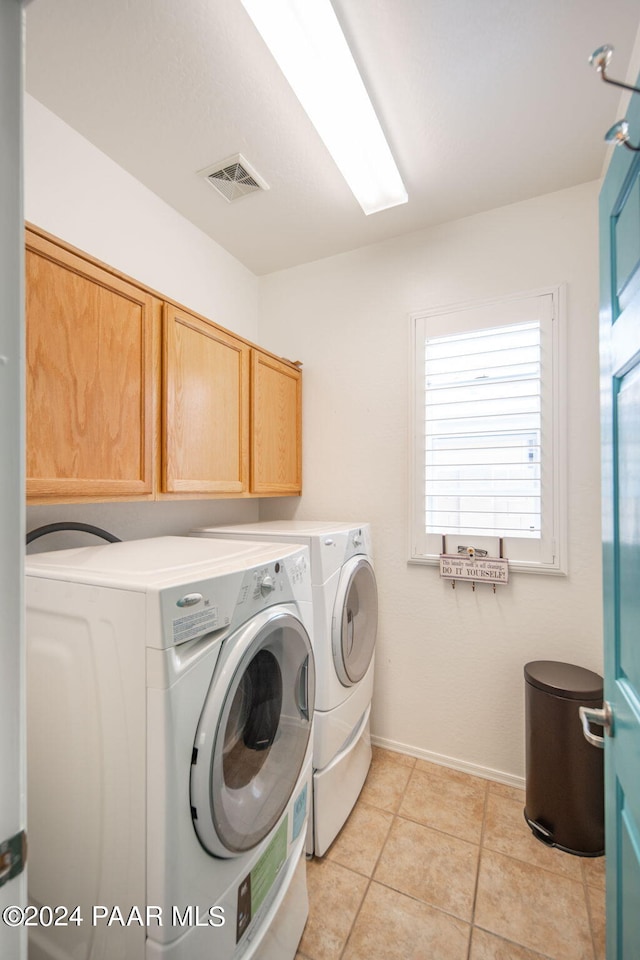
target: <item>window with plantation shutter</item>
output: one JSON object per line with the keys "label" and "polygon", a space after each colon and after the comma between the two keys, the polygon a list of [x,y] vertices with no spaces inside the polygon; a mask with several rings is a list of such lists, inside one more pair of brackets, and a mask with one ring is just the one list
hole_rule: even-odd
{"label": "window with plantation shutter", "polygon": [[415,373],[413,386],[414,430],[412,482],[412,560],[426,560],[470,546],[487,550],[490,556],[505,555],[516,568],[563,572],[562,491],[559,432],[562,419],[559,383],[560,345],[560,293],[557,289],[501,301],[449,309],[413,316]]}

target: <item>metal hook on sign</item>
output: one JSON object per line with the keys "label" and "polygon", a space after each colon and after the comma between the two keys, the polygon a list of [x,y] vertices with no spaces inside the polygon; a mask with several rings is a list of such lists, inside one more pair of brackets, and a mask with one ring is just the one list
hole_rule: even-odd
{"label": "metal hook on sign", "polygon": [[602,80],[605,82],[630,91],[640,93],[640,88],[610,78],[605,74],[615,48],[609,44],[605,44],[597,49],[589,58],[589,62],[601,76]]}
{"label": "metal hook on sign", "polygon": [[629,138],[629,128],[626,120],[622,120],[613,125],[606,133],[604,139],[608,143],[612,143],[617,146],[622,145],[631,151],[640,152],[640,146],[635,146],[630,143]]}
{"label": "metal hook on sign", "polygon": [[[640,88],[610,78],[605,74],[614,50],[613,46],[606,44],[597,49],[589,58],[589,62],[601,76],[603,81],[623,89],[638,93],[640,93]],[[634,152],[640,152],[640,146],[635,146],[630,143],[628,123],[624,120],[618,122],[607,131],[604,138],[606,142],[618,146],[622,146]]]}

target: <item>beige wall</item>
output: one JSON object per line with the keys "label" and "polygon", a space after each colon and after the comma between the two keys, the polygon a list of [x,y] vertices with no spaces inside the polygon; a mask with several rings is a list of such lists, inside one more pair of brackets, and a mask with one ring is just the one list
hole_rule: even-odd
{"label": "beige wall", "polygon": [[254,275],[221,247],[31,96],[27,95],[25,101],[25,213],[26,219],[164,294],[249,339],[256,340],[258,311],[258,281]]}
{"label": "beige wall", "polygon": [[[372,730],[380,742],[479,772],[524,775],[523,666],[533,659],[567,660],[601,672],[600,534],[597,321],[597,183],[591,183],[261,278],[260,336],[277,351],[304,361],[304,493],[302,499],[261,504],[261,518],[292,516],[309,519],[360,519],[372,522],[380,600],[380,620]],[[440,580],[435,567],[408,565],[409,373],[409,313],[419,310],[467,300],[496,297],[562,283],[567,283],[568,357],[568,577],[515,574],[510,584],[494,595],[490,587],[451,586]]]}
{"label": "beige wall", "polygon": [[[25,97],[25,213],[26,219],[181,303],[255,342],[258,337],[258,280],[249,270],[32,97]],[[100,526],[124,539],[186,533],[192,526],[254,520],[259,512],[257,500],[151,502],[30,507],[27,512],[27,529],[62,520],[82,521]],[[31,552],[79,545],[78,535],[55,534],[33,542]],[[82,545],[98,541],[83,535]]]}

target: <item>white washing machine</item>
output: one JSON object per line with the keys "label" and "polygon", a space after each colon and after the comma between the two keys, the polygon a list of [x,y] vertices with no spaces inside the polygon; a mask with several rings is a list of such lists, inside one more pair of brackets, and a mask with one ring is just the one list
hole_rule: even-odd
{"label": "white washing machine", "polygon": [[312,786],[311,755],[315,673],[311,644],[312,612],[308,549],[289,545],[167,537],[38,554],[27,557],[28,749],[29,896],[37,923],[31,929],[29,960],[293,960],[308,911],[304,850]]}
{"label": "white washing machine", "polygon": [[269,521],[192,530],[194,536],[234,538],[306,544],[310,549],[314,618],[313,642],[317,681],[313,755],[313,808],[307,852],[322,856],[336,837],[357,800],[371,762],[370,711],[373,688],[375,643],[377,626],[377,592],[372,560],[370,524],[302,521]]}

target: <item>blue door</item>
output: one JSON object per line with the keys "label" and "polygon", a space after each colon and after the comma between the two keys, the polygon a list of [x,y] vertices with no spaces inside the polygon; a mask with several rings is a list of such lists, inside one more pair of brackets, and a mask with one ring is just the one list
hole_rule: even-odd
{"label": "blue door", "polygon": [[[611,707],[612,724],[605,742],[607,889],[607,960],[637,960],[640,956],[640,154],[620,145],[614,154],[600,195],[601,308],[600,313],[602,420],[604,604],[605,622],[605,699]],[[640,144],[640,95],[634,93],[627,117],[631,144]]]}

